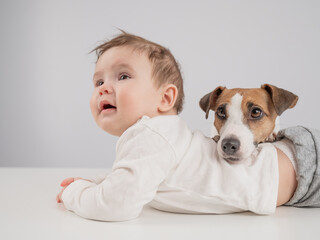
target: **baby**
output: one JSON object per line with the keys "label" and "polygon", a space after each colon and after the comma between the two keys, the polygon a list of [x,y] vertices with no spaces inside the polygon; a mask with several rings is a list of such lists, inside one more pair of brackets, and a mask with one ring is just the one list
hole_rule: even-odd
{"label": "baby", "polygon": [[[111,173],[104,177],[92,179],[68,178],[61,183],[62,189],[56,200],[63,203],[66,208],[85,218],[106,221],[122,221],[137,218],[146,204],[163,211],[183,213],[214,213],[218,214],[245,211],[250,211],[260,214],[269,214],[274,212],[277,206],[285,204],[307,206],[319,206],[319,168],[312,154],[316,155],[315,148],[319,141],[310,130],[294,128],[287,132],[282,132],[283,140],[278,143],[277,148],[269,143],[261,144],[251,164],[231,164],[218,158],[215,142],[198,131],[192,132],[178,115],[182,109],[184,96],[182,79],[178,64],[168,49],[140,37],[123,32],[122,34],[96,48],[98,58],[93,79],[94,88],[90,103],[92,114],[99,127],[109,133],[120,137],[116,147],[116,158]],[[308,182],[300,181],[300,176],[310,176]],[[308,167],[301,168],[301,160],[308,162]],[[308,148],[308,155],[298,154]],[[308,192],[311,185],[318,191]],[[300,149],[295,148],[297,139]]]}

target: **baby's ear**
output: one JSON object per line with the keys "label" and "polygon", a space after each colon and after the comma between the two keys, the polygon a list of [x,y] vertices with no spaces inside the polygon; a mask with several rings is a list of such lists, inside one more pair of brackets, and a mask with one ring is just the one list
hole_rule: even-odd
{"label": "baby's ear", "polygon": [[174,108],[177,98],[178,94],[178,90],[176,86],[173,84],[168,84],[163,87],[162,96],[159,108],[158,108],[160,112],[167,112]]}

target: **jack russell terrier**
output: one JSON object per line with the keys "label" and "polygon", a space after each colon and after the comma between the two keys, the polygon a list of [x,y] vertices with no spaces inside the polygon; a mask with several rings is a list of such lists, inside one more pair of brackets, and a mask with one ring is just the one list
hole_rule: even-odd
{"label": "jack russell terrier", "polygon": [[274,141],[279,129],[279,116],[286,110],[295,106],[298,100],[296,95],[288,91],[269,84],[263,84],[261,88],[243,89],[241,88],[229,89],[219,86],[213,91],[205,95],[200,101],[200,106],[202,110],[206,112],[206,120],[211,109],[215,112],[215,116],[214,125],[219,134],[212,139],[217,142],[217,149],[219,156],[229,162],[235,163],[240,161],[249,157],[260,143],[265,142]]}

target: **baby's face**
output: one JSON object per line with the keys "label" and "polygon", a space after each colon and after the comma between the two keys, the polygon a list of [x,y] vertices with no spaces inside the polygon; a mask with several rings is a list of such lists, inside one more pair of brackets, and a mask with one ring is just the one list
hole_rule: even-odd
{"label": "baby's face", "polygon": [[158,108],[161,98],[161,88],[157,89],[152,78],[152,65],[145,54],[134,51],[129,47],[115,47],[108,50],[101,55],[96,65],[93,81],[94,87],[93,93],[90,102],[91,111],[95,120],[100,128],[113,135],[120,136],[125,130],[131,126],[140,118],[144,115],[151,117],[159,115]]}

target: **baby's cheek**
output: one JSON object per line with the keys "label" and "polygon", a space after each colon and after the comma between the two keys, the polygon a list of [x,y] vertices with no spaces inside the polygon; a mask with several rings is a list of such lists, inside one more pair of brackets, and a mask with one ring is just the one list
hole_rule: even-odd
{"label": "baby's cheek", "polygon": [[[139,98],[138,94],[137,94],[132,91],[129,91],[125,94],[121,94],[121,97],[119,98],[118,99],[117,105],[121,105],[122,108],[127,110],[129,109],[134,110],[139,104],[137,100]],[[134,109],[131,108],[135,107],[134,108]]]}
{"label": "baby's cheek", "polygon": [[91,112],[94,118],[95,118],[97,111],[97,104],[95,99],[93,95],[90,99],[90,106]]}

